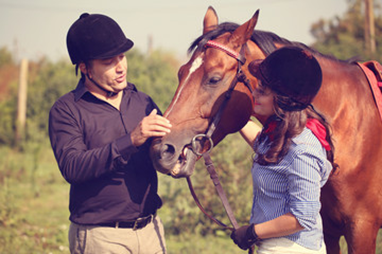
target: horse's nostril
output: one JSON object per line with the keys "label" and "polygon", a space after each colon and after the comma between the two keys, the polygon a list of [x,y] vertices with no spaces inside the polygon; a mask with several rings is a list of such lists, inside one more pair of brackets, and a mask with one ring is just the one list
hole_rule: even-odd
{"label": "horse's nostril", "polygon": [[175,149],[173,145],[169,144],[166,144],[165,146],[164,144],[161,155],[162,159],[168,160],[169,159],[173,157],[175,153]]}

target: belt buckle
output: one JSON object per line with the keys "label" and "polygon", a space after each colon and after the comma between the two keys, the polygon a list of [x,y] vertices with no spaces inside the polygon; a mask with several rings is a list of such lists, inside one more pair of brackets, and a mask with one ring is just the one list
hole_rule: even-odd
{"label": "belt buckle", "polygon": [[149,222],[149,220],[152,220],[154,216],[154,214],[153,216],[152,214],[148,216],[143,218],[138,218],[134,223],[133,229],[134,231],[138,229],[139,223],[144,222],[147,224],[143,225],[144,228]]}
{"label": "belt buckle", "polygon": [[138,224],[141,220],[138,218],[134,223],[133,229],[134,231],[137,230]]}

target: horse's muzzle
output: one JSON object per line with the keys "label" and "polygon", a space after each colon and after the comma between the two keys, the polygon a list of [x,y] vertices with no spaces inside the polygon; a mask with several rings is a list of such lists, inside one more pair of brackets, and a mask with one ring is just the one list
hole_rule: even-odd
{"label": "horse's muzzle", "polygon": [[164,174],[168,174],[176,178],[187,177],[192,175],[197,157],[192,151],[192,150],[187,148],[187,146],[183,147],[180,149],[174,145],[169,143],[163,143],[163,140],[159,139],[154,139],[150,151],[150,155],[155,169],[160,172]]}

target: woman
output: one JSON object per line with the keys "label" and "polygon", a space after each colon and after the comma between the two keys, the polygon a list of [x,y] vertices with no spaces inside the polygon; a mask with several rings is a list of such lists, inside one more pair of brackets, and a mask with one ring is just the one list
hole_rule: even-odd
{"label": "woman", "polygon": [[240,248],[247,249],[254,244],[258,244],[258,253],[326,253],[323,237],[322,221],[319,212],[321,207],[320,200],[321,187],[325,184],[332,169],[336,167],[333,161],[333,145],[330,134],[329,125],[325,118],[314,109],[311,103],[321,87],[322,75],[319,64],[312,54],[302,49],[295,47],[284,47],[274,52],[264,60],[257,60],[249,64],[250,73],[257,78],[259,85],[254,94],[255,101],[254,114],[263,120],[264,127],[259,134],[259,128],[251,121],[241,130],[241,134],[253,148],[256,154],[252,170],[254,192],[254,198],[250,225],[243,226],[233,232],[231,237]]}

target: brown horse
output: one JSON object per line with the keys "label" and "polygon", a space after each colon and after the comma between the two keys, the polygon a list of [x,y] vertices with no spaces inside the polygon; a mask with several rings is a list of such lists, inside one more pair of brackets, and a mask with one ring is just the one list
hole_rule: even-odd
{"label": "brown horse", "polygon": [[[205,15],[203,35],[196,39],[190,49],[193,53],[190,60],[179,69],[179,86],[169,107],[164,114],[171,122],[173,126],[172,131],[169,135],[153,141],[151,156],[158,171],[178,177],[188,176],[192,174],[193,167],[200,154],[219,142],[227,135],[241,129],[251,116],[253,105],[251,91],[257,84],[257,80],[249,74],[247,67],[252,60],[264,58],[277,48],[290,45],[299,46],[311,51],[319,61],[323,72],[323,85],[313,104],[321,112],[325,115],[332,125],[336,149],[335,162],[339,164],[339,170],[332,175],[322,191],[322,215],[324,223],[324,232],[328,253],[340,253],[339,238],[344,235],[348,245],[348,253],[375,253],[377,233],[382,224],[382,131],[382,124],[368,83],[363,72],[355,63],[340,60],[319,53],[301,43],[291,42],[272,33],[254,30],[257,20],[257,13],[247,22],[239,26],[232,23],[218,24],[218,17],[211,6]],[[212,120],[221,114],[219,121]],[[209,131],[214,124],[214,131]],[[247,77],[238,79],[239,75]],[[232,90],[228,95],[227,90]]]}

